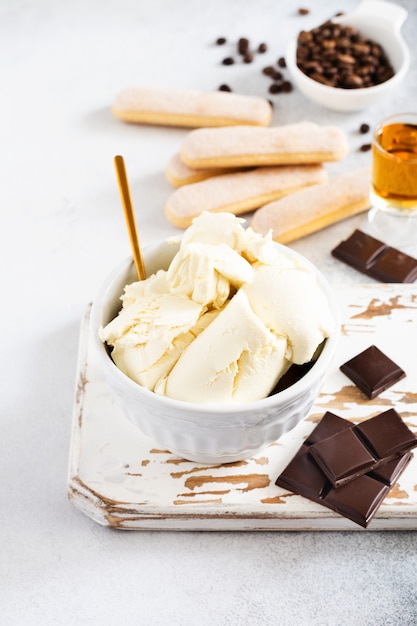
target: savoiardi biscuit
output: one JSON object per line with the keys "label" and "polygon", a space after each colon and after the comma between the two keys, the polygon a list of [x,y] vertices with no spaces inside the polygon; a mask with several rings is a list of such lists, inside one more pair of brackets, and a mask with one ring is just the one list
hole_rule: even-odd
{"label": "savoiardi biscuit", "polygon": [[212,92],[200,92],[192,90],[172,88],[161,88],[137,87],[124,89],[115,98],[112,109],[113,114],[124,122],[185,127],[205,127],[237,125],[254,125],[265,126],[270,123],[272,116],[272,108],[269,102],[263,98],[220,91]]}
{"label": "savoiardi biscuit", "polygon": [[241,168],[228,168],[216,169],[198,170],[190,168],[183,163],[178,152],[171,157],[166,167],[165,172],[167,180],[175,187],[179,187],[204,180],[211,177],[231,172],[232,171],[240,171]]}
{"label": "savoiardi biscuit", "polygon": [[264,234],[271,230],[273,239],[278,242],[286,244],[322,229],[334,223],[352,216],[368,209],[371,205],[369,195],[371,180],[371,173],[369,168],[361,168],[335,177],[329,181],[306,189],[302,189],[289,196],[267,204],[256,211],[250,225],[255,231]]}
{"label": "savoiardi biscuit", "polygon": [[298,123],[266,128],[243,126],[237,126],[221,128],[202,128],[191,131],[185,138],[180,150],[181,160],[191,168],[199,169],[229,167],[252,167],[291,164],[319,163],[338,160],[344,157],[348,150],[348,143],[346,135],[340,128],[333,126],[321,126],[311,122],[300,122]]}
{"label": "savoiardi biscuit", "polygon": [[165,208],[166,215],[171,223],[181,228],[187,228],[195,217],[204,211],[219,212],[230,212],[238,215],[255,209],[272,200],[294,192],[299,189],[309,185],[315,185],[327,180],[327,173],[321,164],[312,165],[286,166],[259,168],[243,172],[238,172],[221,175],[195,183],[180,187],[173,192],[168,199]]}

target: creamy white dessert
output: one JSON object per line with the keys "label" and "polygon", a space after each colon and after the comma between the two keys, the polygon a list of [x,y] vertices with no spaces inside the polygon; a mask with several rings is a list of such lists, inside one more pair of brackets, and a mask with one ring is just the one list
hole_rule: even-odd
{"label": "creamy white dessert", "polygon": [[304,364],[315,358],[317,350],[334,328],[334,322],[325,296],[313,271],[305,264],[287,254],[273,242],[270,234],[264,236],[242,226],[244,221],[229,213],[202,213],[184,233],[178,251],[167,270],[161,270],[147,279],[127,285],[121,298],[123,306],[116,318],[99,331],[100,339],[113,348],[111,355],[116,365],[134,381],[152,391],[179,400],[198,403],[239,403],[252,401],[266,397],[293,363]]}

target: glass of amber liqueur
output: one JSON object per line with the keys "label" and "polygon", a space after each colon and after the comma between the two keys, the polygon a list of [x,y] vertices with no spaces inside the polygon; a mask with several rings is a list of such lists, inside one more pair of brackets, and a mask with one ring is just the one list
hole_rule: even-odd
{"label": "glass of amber liqueur", "polygon": [[368,217],[372,234],[389,245],[401,247],[410,247],[417,251],[417,113],[400,113],[388,117],[379,122],[374,129],[372,144],[372,176],[371,197],[372,207],[369,212]]}

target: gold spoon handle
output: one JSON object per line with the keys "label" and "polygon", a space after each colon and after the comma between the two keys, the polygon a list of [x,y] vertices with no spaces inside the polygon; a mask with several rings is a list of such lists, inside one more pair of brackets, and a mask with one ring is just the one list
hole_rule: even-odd
{"label": "gold spoon handle", "polygon": [[132,205],[128,182],[125,168],[123,156],[115,156],[114,159],[120,194],[124,211],[129,237],[134,261],[139,280],[143,280],[146,279],[146,274],[138,237],[137,232],[135,218]]}

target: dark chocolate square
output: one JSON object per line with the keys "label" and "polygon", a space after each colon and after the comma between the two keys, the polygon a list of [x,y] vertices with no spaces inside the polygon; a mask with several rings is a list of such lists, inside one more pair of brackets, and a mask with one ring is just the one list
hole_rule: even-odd
{"label": "dark chocolate square", "polygon": [[330,484],[325,476],[309,453],[309,447],[304,445],[299,450],[293,459],[287,466],[277,479],[276,484],[284,488],[304,496],[313,501],[319,502],[322,495],[330,489]]}
{"label": "dark chocolate square", "polygon": [[401,474],[412,458],[414,453],[408,452],[403,455],[382,464],[375,469],[371,471],[368,475],[391,487],[391,486],[395,484]]}
{"label": "dark chocolate square", "polygon": [[332,252],[333,256],[355,267],[368,268],[373,264],[376,259],[387,247],[384,243],[374,238],[359,230],[355,230],[347,240],[341,242]]}
{"label": "dark chocolate square", "polygon": [[342,431],[317,443],[310,447],[310,452],[319,466],[328,478],[334,487],[338,487],[360,475],[366,472],[377,460],[363,444],[351,427]]}
{"label": "dark chocolate square", "polygon": [[333,488],[329,491],[324,500],[327,505],[337,512],[365,528],[366,528],[388,492],[389,488],[387,485],[367,475],[364,475],[338,488]]}
{"label": "dark chocolate square", "polygon": [[387,283],[411,283],[415,281],[417,277],[417,260],[414,258],[393,248],[388,248],[375,262],[372,267],[372,276],[379,281]]}
{"label": "dark chocolate square", "polygon": [[353,381],[356,385],[368,398],[372,399],[397,382],[406,376],[405,372],[393,361],[374,345],[373,345],[368,348],[340,366],[340,370]]}
{"label": "dark chocolate square", "polygon": [[393,408],[382,413],[355,426],[354,430],[362,439],[377,457],[381,459],[388,459],[403,454],[408,451],[417,446],[417,437],[407,426],[397,412]]}
{"label": "dark chocolate square", "polygon": [[348,421],[331,412],[327,411],[323,416],[318,424],[306,439],[305,444],[312,445],[345,429],[350,429],[353,425]]}

